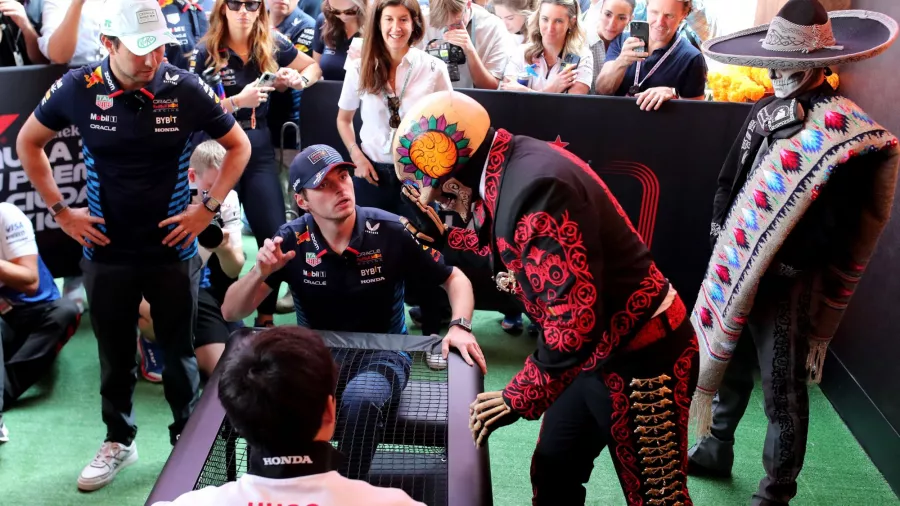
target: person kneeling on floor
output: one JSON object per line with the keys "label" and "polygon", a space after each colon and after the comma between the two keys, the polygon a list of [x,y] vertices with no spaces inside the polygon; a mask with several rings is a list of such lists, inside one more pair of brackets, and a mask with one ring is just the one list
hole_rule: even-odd
{"label": "person kneeling on floor", "polygon": [[[243,326],[241,322],[226,322],[222,316],[221,307],[227,290],[238,277],[245,262],[241,235],[242,225],[240,201],[236,191],[230,190],[215,217],[216,227],[209,228],[198,237],[199,243],[198,253],[203,261],[203,268],[199,284],[197,314],[194,325],[194,347],[200,372],[207,377],[211,376],[223,352],[232,332]],[[225,150],[217,141],[209,140],[198,145],[190,158],[189,179],[197,191],[193,198],[195,203],[201,202],[211,188],[217,177],[225,156]],[[150,305],[145,298],[140,304],[138,324],[139,331],[138,348],[140,354],[141,374],[144,379],[156,383],[162,382],[163,356],[162,348],[156,342]],[[214,231],[217,226],[221,232]]]}
{"label": "person kneeling on floor", "polygon": [[364,482],[345,478],[335,471],[341,456],[329,442],[335,431],[337,412],[335,397],[338,373],[330,351],[315,332],[298,326],[279,326],[235,340],[233,349],[223,358],[218,385],[218,396],[230,422],[252,449],[249,453],[247,473],[234,482],[186,493],[172,502],[156,502],[154,506],[245,504],[327,504],[333,506],[367,505],[372,506],[423,506],[398,489],[376,487]]}
{"label": "person kneeling on floor", "polygon": [[[442,356],[436,354],[425,362],[439,368],[438,359],[446,359],[451,347],[455,347],[470,366],[478,365],[485,375],[487,370],[483,354],[470,328],[474,302],[471,283],[459,269],[445,265],[439,252],[421,244],[403,227],[398,216],[379,209],[356,206],[351,173],[355,166],[343,160],[337,151],[326,145],[313,145],[298,154],[290,168],[290,177],[297,204],[306,214],[282,226],[273,239],[267,239],[257,255],[255,267],[230,287],[221,309],[226,320],[237,321],[249,316],[264,299],[284,281],[288,284],[294,299],[297,324],[306,328],[343,332],[365,332],[398,335],[407,334],[404,306],[404,288],[411,279],[441,287],[447,292],[454,318],[442,344]],[[398,403],[410,374],[412,359],[406,351],[370,350],[350,358],[335,351],[347,382],[339,394],[341,398],[338,415],[338,448],[346,457],[340,469],[341,474],[352,479],[363,479],[367,476],[375,453],[384,433],[384,416]]]}
{"label": "person kneeling on floor", "polygon": [[49,370],[58,353],[75,332],[80,321],[80,312],[75,302],[66,298],[62,298],[51,274],[38,253],[33,225],[23,212],[13,204],[2,202],[0,207],[0,276],[0,335],[2,342],[0,349],[0,444],[9,441],[9,432],[3,420],[3,409],[17,399]]}

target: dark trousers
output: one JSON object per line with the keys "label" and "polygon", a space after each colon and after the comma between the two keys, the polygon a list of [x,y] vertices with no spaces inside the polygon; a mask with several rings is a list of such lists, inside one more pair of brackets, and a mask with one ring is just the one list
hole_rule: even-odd
{"label": "dark trousers", "polygon": [[83,258],[81,262],[93,330],[98,341],[101,377],[102,416],[107,428],[106,440],[128,445],[133,441],[137,430],[134,419],[133,396],[137,379],[136,344],[136,322],[142,295],[148,301],[158,343],[164,352],[163,386],[165,397],[172,411],[174,420],[169,428],[172,445],[182,430],[199,398],[199,374],[193,346],[193,328],[196,317],[201,258],[197,255],[187,261],[156,265],[118,265],[93,262]]}
{"label": "dark trousers", "polygon": [[767,277],[762,280],[744,333],[729,364],[713,405],[713,420],[710,437],[705,438],[693,448],[691,458],[704,467],[729,472],[733,459],[733,445],[736,429],[749,403],[754,385],[753,372],[758,362],[761,374],[766,415],[769,421],[763,452],[763,466],[766,474],[752,500],[753,505],[787,505],[797,492],[796,480],[802,468],[806,450],[809,416],[806,363],[808,352],[808,344],[802,326],[800,302],[808,306],[808,281],[804,278]]}
{"label": "dark trousers", "polygon": [[[276,160],[268,128],[253,130],[246,131],[251,143],[251,156],[238,183],[235,188],[246,214],[248,222],[256,240],[258,247],[262,247],[265,240],[273,237],[280,226],[286,222],[285,202],[279,179],[279,167]],[[260,314],[274,314],[279,291],[276,289],[263,300],[257,309]]]}
{"label": "dark trousers", "polygon": [[341,350],[335,349],[333,355],[340,366],[338,394],[338,417],[335,434],[339,451],[344,455],[338,472],[349,479],[366,479],[377,448],[383,438],[387,419],[399,403],[401,394],[407,383],[411,361],[397,352],[388,351]]}
{"label": "dark trousers", "polygon": [[401,184],[397,178],[393,165],[376,163],[370,160],[378,178],[378,186],[374,186],[365,179],[356,177],[353,178],[355,196],[357,205],[365,207],[372,207],[384,210],[404,217],[410,213],[402,203]]}
{"label": "dark trousers", "polygon": [[669,324],[665,313],[656,319],[657,327],[665,336],[642,349],[621,354],[593,372],[580,374],[545,413],[531,466],[534,506],[568,506],[585,504],[586,492],[584,485],[589,480],[595,460],[608,445],[628,505],[692,505],[686,483],[689,408],[698,373],[697,342],[690,321],[682,314],[680,323]]}
{"label": "dark trousers", "polygon": [[0,350],[0,419],[5,406],[9,406],[42,377],[49,369],[62,348],[76,331],[80,321],[80,314],[75,303],[64,297],[51,302],[39,302],[15,308],[0,319],[0,337],[3,341]]}

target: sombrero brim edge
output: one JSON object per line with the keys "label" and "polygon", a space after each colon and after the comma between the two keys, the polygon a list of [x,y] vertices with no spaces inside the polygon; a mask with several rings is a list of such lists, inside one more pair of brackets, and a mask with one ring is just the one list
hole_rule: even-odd
{"label": "sombrero brim edge", "polygon": [[[724,52],[719,49],[723,43],[745,38],[749,46],[753,35],[765,36],[769,26],[768,24],[758,26],[706,41],[701,46],[703,53],[711,59],[725,64],[781,70],[788,69],[797,69],[820,68],[856,62],[871,58],[880,54],[890,47],[897,40],[899,30],[897,21],[882,13],[864,10],[843,10],[828,13],[836,32],[842,20],[863,20],[876,21],[885,27],[889,33],[887,39],[865,49],[839,55],[827,56],[827,50],[819,50],[814,54],[798,52],[782,52],[754,49],[763,54],[738,54],[734,51]],[[758,49],[762,47],[757,38],[752,41]],[[837,44],[843,44],[838,39]]]}

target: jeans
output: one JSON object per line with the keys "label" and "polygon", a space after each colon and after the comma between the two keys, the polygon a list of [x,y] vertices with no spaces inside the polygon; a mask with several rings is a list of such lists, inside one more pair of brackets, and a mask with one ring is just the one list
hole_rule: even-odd
{"label": "jeans", "polygon": [[[366,479],[374,456],[382,439],[390,413],[397,407],[403,390],[407,384],[410,368],[410,360],[406,355],[393,351],[355,350],[334,350],[333,354],[340,367],[338,394],[338,417],[335,438],[338,442],[338,449],[345,457],[337,471],[349,479]],[[346,377],[346,386],[341,387]]]}

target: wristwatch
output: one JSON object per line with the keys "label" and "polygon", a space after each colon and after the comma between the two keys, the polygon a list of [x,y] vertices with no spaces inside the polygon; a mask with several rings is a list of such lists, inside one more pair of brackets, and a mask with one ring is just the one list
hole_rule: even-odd
{"label": "wristwatch", "polygon": [[221,204],[218,200],[208,194],[208,193],[204,192],[204,196],[202,200],[202,203],[206,209],[213,213],[217,213],[219,211]]}
{"label": "wristwatch", "polygon": [[52,217],[55,217],[64,210],[68,208],[68,206],[64,201],[60,201],[53,205],[48,209]]}
{"label": "wristwatch", "polygon": [[458,326],[462,328],[471,334],[472,328],[471,321],[463,317],[457,319],[453,320],[449,323],[449,327]]}

